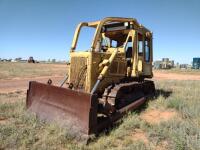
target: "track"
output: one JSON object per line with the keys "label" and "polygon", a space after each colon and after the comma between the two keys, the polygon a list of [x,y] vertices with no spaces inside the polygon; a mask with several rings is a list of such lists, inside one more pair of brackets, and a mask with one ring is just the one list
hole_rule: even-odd
{"label": "track", "polygon": [[123,83],[112,85],[107,87],[104,92],[102,98],[99,99],[102,107],[98,107],[100,108],[100,112],[104,112],[106,114],[112,113],[116,111],[121,109],[121,108],[125,107],[130,104],[133,103],[141,98],[145,98],[151,96],[153,96],[155,93],[155,86],[153,82],[154,81],[146,80],[145,81],[140,83],[132,81],[132,82],[127,83]]}

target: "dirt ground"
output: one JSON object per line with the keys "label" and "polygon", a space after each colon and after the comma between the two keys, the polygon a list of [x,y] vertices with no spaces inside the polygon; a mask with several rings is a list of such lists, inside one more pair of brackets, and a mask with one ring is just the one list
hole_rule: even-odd
{"label": "dirt ground", "polygon": [[145,133],[145,132],[140,129],[135,129],[131,134],[132,140],[135,141],[142,141],[146,144],[150,143],[149,142],[149,141]]}
{"label": "dirt ground", "polygon": [[199,75],[197,74],[194,75],[190,74],[186,74],[174,73],[170,73],[159,71],[155,70],[157,71],[154,71],[154,75],[153,79],[158,80],[200,80],[200,73]]}
{"label": "dirt ground", "polygon": [[[55,83],[55,85],[59,84],[60,80],[61,82],[63,78],[62,76],[43,76],[41,77],[37,77],[31,78],[29,77],[25,78],[21,78],[5,79],[1,79],[0,82],[0,93],[5,93],[17,91],[25,91],[28,87],[28,82],[31,81],[37,81],[45,83],[49,80],[47,79],[52,79],[54,85]],[[200,80],[200,75],[183,74],[173,73],[167,73],[159,71],[154,71],[154,80]]]}
{"label": "dirt ground", "polygon": [[157,124],[163,121],[167,121],[171,119],[176,115],[177,115],[175,111],[173,110],[166,110],[162,111],[157,109],[154,110],[146,111],[145,112],[141,114],[141,119],[142,119],[151,124]]}
{"label": "dirt ground", "polygon": [[[50,79],[52,80],[54,85],[58,85],[63,80],[66,70],[65,66],[60,66],[56,71],[56,66],[51,65],[51,70],[43,71],[47,67],[45,66],[41,69],[40,69],[38,65],[38,70],[33,77],[31,73],[27,72],[25,77],[19,76],[10,76],[10,78],[4,78],[0,79],[0,88],[1,104],[7,103],[11,104],[15,102],[20,99],[25,99],[29,81],[36,81],[40,82],[45,83]],[[141,141],[147,146],[153,143],[154,149],[162,150],[169,149],[168,146],[172,143],[166,139],[159,139],[159,142],[152,143],[152,139],[155,140],[152,136],[150,136],[151,132],[147,131],[151,129],[145,130],[149,127],[142,127],[143,122],[151,127],[155,126],[159,126],[160,123],[168,122],[172,119],[180,120],[180,116],[178,111],[174,108],[168,109],[162,108],[164,109],[149,109],[145,110],[139,114],[139,120],[142,121],[140,126],[132,130],[128,136],[127,134],[127,139],[130,139],[134,143],[138,141]],[[158,84],[164,84],[161,82],[167,83],[167,80],[177,80],[178,83],[181,80],[200,80],[200,73],[191,74],[187,73],[171,72],[159,70],[154,70],[154,75],[153,80],[160,83]],[[6,125],[12,121],[10,118],[6,116],[0,116],[0,125]],[[175,84],[170,84],[170,88],[173,86],[178,86]],[[159,104],[155,101],[152,105]],[[42,70],[43,75],[37,75],[42,72],[40,70]],[[175,92],[172,96],[176,94],[180,92]],[[190,95],[192,96],[196,94],[195,93]],[[60,73],[57,72],[62,69]],[[17,72],[20,75],[20,71]],[[174,89],[178,91],[176,87]],[[166,87],[164,88],[168,89],[169,88]],[[185,95],[184,97],[180,99],[184,99]],[[51,75],[49,72],[51,71]],[[31,67],[25,66],[31,68]],[[192,92],[187,92],[190,93]]]}
{"label": "dirt ground", "polygon": [[0,80],[0,93],[7,93],[17,91],[23,91],[27,90],[29,81],[37,81],[39,82],[46,83],[50,78],[53,82],[53,84],[57,85],[62,81],[63,77],[61,76],[45,76],[41,77],[27,78],[21,78],[6,80],[8,79]]}

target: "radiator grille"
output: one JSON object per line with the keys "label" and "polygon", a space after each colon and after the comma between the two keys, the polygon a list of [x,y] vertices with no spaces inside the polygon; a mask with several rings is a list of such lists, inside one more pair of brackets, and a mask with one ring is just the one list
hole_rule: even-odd
{"label": "radiator grille", "polygon": [[75,89],[84,89],[85,87],[86,78],[87,70],[87,58],[83,57],[73,57],[71,58],[70,75],[70,82],[73,83]]}

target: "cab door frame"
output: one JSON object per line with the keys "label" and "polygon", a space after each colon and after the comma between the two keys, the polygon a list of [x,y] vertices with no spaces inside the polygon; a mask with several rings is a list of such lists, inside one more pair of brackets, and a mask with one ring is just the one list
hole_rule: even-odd
{"label": "cab door frame", "polygon": [[152,55],[153,57],[152,50],[153,52],[152,47],[152,38],[151,34],[147,34],[150,32],[146,32],[148,33],[144,34],[143,41],[144,39],[143,43],[144,47],[143,45],[144,56],[143,54],[144,61],[143,70],[143,75],[146,77],[151,77],[153,76],[152,69],[152,63],[153,59]]}
{"label": "cab door frame", "polygon": [[132,51],[131,64],[132,64],[129,71],[129,68],[127,68],[127,76],[136,77],[138,76],[138,68],[137,70],[138,62],[138,56],[137,41],[137,34],[136,30],[132,29],[130,30],[125,43],[124,46],[124,52],[126,55],[126,51],[129,40],[131,37],[132,43],[131,42],[132,46]]}
{"label": "cab door frame", "polygon": [[[153,54],[152,53],[152,37],[151,33],[147,32],[144,32],[138,31],[136,35],[137,35],[136,37],[137,41],[138,57],[138,64],[137,68],[138,70],[138,74],[146,77],[151,77],[153,76],[152,69]],[[141,46],[139,42],[142,42],[142,48]],[[148,54],[148,60],[146,59],[147,55]],[[146,42],[147,40],[148,38],[148,43]],[[147,46],[148,48],[148,53],[147,51]],[[138,37],[141,36],[143,37]],[[142,51],[139,50],[141,49]]]}

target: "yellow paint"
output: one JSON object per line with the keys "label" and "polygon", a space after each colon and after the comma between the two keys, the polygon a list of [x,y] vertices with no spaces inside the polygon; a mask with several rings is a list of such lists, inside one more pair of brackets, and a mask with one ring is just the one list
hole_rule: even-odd
{"label": "yellow paint", "polygon": [[[102,92],[108,85],[110,85],[113,81],[114,83],[118,82],[126,76],[126,75],[137,78],[142,76],[147,77],[152,77],[152,60],[153,62],[152,53],[152,35],[150,31],[146,28],[138,23],[136,19],[128,18],[123,18],[109,17],[111,18],[106,18],[100,21],[92,22],[84,22],[79,24],[75,32],[73,40],[71,49],[70,58],[77,58],[77,60],[84,58],[87,63],[87,67],[85,79],[85,85],[84,90],[89,93],[92,89],[98,78],[103,78],[97,90]],[[109,43],[106,51],[101,50],[101,46],[98,51],[97,43],[101,43],[101,38],[105,38],[106,34],[115,38],[115,34],[119,31],[114,31],[107,33],[101,33],[101,30],[104,25],[110,22],[130,22],[130,24],[134,26],[134,29],[126,29],[120,32],[123,34],[127,35],[126,39],[123,44],[119,47],[115,48]],[[96,33],[95,31],[94,39],[92,42],[91,49],[86,52],[77,52],[75,51],[78,38],[80,31],[83,26],[86,26],[96,28]],[[150,44],[151,53],[150,54],[150,62],[145,62],[144,56],[138,56],[138,33],[141,33],[143,36],[143,43],[145,37],[150,39],[151,43]],[[130,61],[132,65],[128,67],[127,65],[126,50],[126,46],[130,37],[132,40],[132,56]],[[70,70],[69,78],[68,82],[70,83],[73,75]],[[73,68],[74,64],[69,65],[71,70],[78,68]],[[123,37],[119,37],[119,40],[123,39]],[[143,47],[143,53],[144,51],[144,46]],[[78,63],[77,61],[73,63]],[[95,47],[97,48],[95,51]]]}

